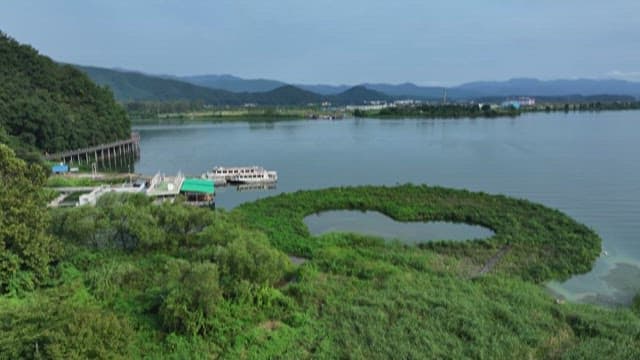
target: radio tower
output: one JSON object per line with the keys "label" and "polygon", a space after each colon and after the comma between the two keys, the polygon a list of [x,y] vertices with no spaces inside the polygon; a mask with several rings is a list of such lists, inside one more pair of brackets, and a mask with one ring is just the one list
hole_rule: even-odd
{"label": "radio tower", "polygon": [[447,105],[447,88],[443,88],[443,104]]}

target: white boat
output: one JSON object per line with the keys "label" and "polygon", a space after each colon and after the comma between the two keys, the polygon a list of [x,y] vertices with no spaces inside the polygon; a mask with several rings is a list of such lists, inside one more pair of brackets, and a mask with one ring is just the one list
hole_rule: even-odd
{"label": "white boat", "polygon": [[270,171],[258,166],[249,166],[245,167],[215,167],[210,171],[205,173],[202,177],[213,180],[218,185],[223,185],[228,183],[233,184],[265,183],[276,183],[278,178],[276,171]]}

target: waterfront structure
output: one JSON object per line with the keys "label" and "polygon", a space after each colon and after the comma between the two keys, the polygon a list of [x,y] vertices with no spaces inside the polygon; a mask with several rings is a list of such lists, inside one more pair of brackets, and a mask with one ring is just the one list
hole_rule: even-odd
{"label": "waterfront structure", "polygon": [[521,106],[533,106],[537,103],[536,102],[535,98],[529,97],[521,97],[517,99],[519,100],[518,101],[520,105]]}
{"label": "waterfront structure", "polygon": [[81,195],[77,204],[78,206],[87,205],[95,205],[100,197],[109,193],[141,193],[153,198],[157,204],[166,201],[174,201],[177,196],[181,194],[187,198],[187,203],[198,205],[205,205],[214,206],[215,194],[214,181],[206,179],[185,178],[183,174],[179,172],[176,176],[165,176],[164,174],[158,173],[146,182],[140,182],[133,184],[125,184],[117,186],[103,185],[86,189],[73,189],[76,190],[91,190],[89,193]]}
{"label": "waterfront structure", "polygon": [[80,149],[72,150],[51,154],[45,154],[44,157],[47,160],[55,160],[70,164],[81,164],[83,163],[88,165],[93,162],[97,163],[100,160],[106,160],[110,161],[127,154],[131,154],[137,158],[140,154],[140,137],[138,133],[132,132],[130,139],[123,140]]}
{"label": "waterfront structure", "polygon": [[520,109],[521,105],[519,101],[515,100],[508,100],[501,103],[501,105],[502,108],[512,108],[517,110]]}
{"label": "waterfront structure", "polygon": [[149,196],[159,198],[161,199],[166,198],[175,198],[179,193],[183,183],[185,179],[184,175],[180,172],[175,176],[166,176],[160,173],[157,173],[148,181],[147,186],[146,194]]}
{"label": "waterfront structure", "polygon": [[183,181],[180,189],[180,193],[186,196],[188,202],[200,205],[208,205],[212,206],[214,204],[215,192],[215,185],[213,180],[193,178],[188,178]]}
{"label": "waterfront structure", "polygon": [[54,174],[64,174],[69,172],[69,166],[65,164],[61,163],[52,166],[51,171]]}
{"label": "waterfront structure", "polygon": [[144,186],[126,186],[128,185],[116,186],[103,185],[93,189],[92,191],[86,194],[81,195],[77,204],[79,206],[87,205],[91,205],[95,206],[99,198],[104,195],[110,193],[139,193],[144,192],[145,188]]}

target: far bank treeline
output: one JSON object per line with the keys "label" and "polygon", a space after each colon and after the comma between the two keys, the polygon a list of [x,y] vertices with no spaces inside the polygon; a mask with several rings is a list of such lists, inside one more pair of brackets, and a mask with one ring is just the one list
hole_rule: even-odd
{"label": "far bank treeline", "polygon": [[49,58],[40,54],[30,46],[20,44],[0,31],[0,142],[9,144],[22,157],[36,159],[39,153],[46,152],[50,153],[124,139],[130,137],[130,122],[126,111],[116,103],[110,90],[96,85],[83,73],[70,66],[57,64]]}
{"label": "far bank treeline", "polygon": [[215,106],[207,104],[201,100],[194,101],[184,100],[162,101],[134,101],[122,103],[134,122],[167,119],[172,120],[225,118],[262,119],[311,117],[315,115],[332,115],[350,113],[355,117],[366,118],[442,118],[446,119],[488,117],[515,117],[524,113],[539,112],[564,112],[587,111],[635,110],[640,109],[640,102],[633,100],[621,101],[617,100],[609,101],[583,101],[589,99],[583,99],[576,102],[549,102],[534,106],[517,109],[513,107],[497,107],[486,104],[457,103],[449,104],[426,103],[420,104],[391,106],[378,109],[359,109],[349,110],[342,108],[323,107],[318,104],[282,106]]}
{"label": "far bank treeline", "polygon": [[525,107],[517,109],[511,106],[494,108],[487,104],[482,105],[474,104],[428,104],[388,107],[380,109],[370,110],[360,110],[356,109],[353,114],[357,117],[398,118],[406,117],[435,118],[492,117],[509,116],[513,117],[521,115],[522,113],[537,112],[551,112],[590,111],[623,110],[635,110],[640,109],[640,102],[636,101],[594,101],[592,102],[568,103],[548,103],[530,107]]}

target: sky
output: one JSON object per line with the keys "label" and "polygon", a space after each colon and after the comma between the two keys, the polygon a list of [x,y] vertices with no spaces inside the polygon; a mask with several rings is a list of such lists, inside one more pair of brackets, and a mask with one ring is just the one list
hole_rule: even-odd
{"label": "sky", "polygon": [[60,62],[135,70],[156,74],[188,75],[205,74],[231,74],[247,78],[270,78],[292,83],[356,84],[365,82],[412,83],[423,85],[450,85],[479,80],[504,80],[516,77],[533,77],[541,79],[574,78],[612,78],[640,81],[640,0],[450,0],[446,1],[404,0],[387,1],[371,0],[255,0],[0,0],[0,30]]}

